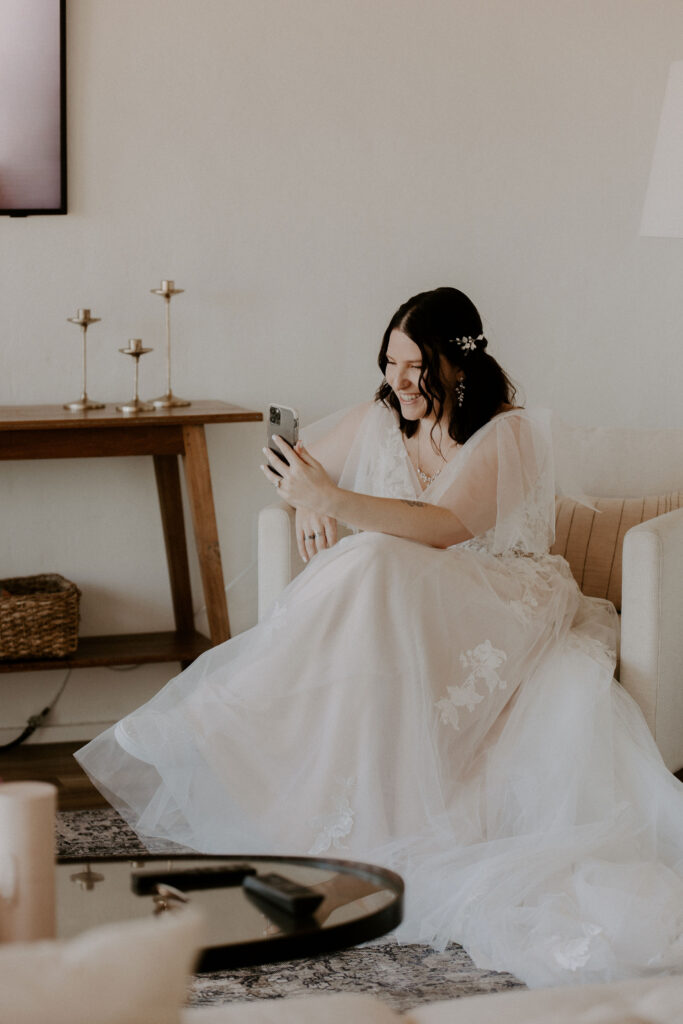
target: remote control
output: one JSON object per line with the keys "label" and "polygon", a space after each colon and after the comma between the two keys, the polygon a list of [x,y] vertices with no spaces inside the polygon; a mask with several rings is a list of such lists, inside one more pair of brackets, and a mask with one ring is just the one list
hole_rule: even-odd
{"label": "remote control", "polygon": [[133,892],[139,895],[147,895],[155,893],[159,884],[174,886],[183,891],[235,886],[240,885],[246,877],[255,873],[255,868],[243,863],[236,864],[216,865],[183,869],[182,868],[157,871],[133,871],[131,877],[131,887]]}
{"label": "remote control", "polygon": [[294,916],[299,917],[307,916],[313,913],[323,900],[323,894],[319,893],[312,889],[294,882],[278,874],[258,875],[254,874],[245,877],[242,883],[244,889]]}

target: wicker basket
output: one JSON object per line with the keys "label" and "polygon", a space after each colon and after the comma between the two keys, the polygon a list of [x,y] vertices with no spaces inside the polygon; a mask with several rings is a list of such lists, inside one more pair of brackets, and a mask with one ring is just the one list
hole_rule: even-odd
{"label": "wicker basket", "polygon": [[28,577],[0,580],[0,660],[18,660],[28,658],[54,658],[63,657],[75,651],[78,641],[79,602],[80,592],[76,585],[56,573]]}

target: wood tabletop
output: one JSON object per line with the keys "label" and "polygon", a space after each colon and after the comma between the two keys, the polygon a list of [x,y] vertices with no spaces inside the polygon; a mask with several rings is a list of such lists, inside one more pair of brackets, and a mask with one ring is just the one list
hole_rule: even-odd
{"label": "wood tabletop", "polygon": [[58,430],[123,427],[127,428],[176,425],[184,426],[211,423],[242,422],[257,422],[263,419],[262,413],[220,401],[210,400],[196,400],[189,406],[129,415],[117,411],[115,403],[106,404],[104,408],[80,412],[70,412],[58,404],[18,405],[0,406],[0,431],[53,429]]}

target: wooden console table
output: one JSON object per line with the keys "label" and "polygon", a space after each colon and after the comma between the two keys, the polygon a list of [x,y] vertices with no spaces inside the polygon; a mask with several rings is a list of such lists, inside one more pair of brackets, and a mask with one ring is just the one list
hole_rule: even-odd
{"label": "wooden console table", "polygon": [[[204,427],[208,423],[260,422],[263,414],[217,401],[194,401],[191,406],[128,416],[117,412],[114,405],[82,413],[70,413],[57,405],[0,406],[0,460],[44,459],[144,455],[153,457],[168,565],[175,624],[175,632],[81,637],[76,652],[67,658],[0,662],[0,672],[176,661],[184,667],[206,649],[229,638],[230,630]],[[182,458],[211,639],[195,630],[186,537],[181,495],[178,455]]]}

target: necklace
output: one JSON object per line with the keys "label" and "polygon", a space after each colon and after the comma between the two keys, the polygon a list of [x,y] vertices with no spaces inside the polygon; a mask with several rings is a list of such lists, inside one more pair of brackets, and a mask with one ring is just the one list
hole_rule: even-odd
{"label": "necklace", "polygon": [[[427,486],[433,483],[436,478],[440,475],[443,467],[441,467],[432,474],[431,475],[422,470],[420,466],[420,430],[418,429],[417,437],[416,470],[419,479]],[[440,451],[441,457],[443,460],[443,456]]]}
{"label": "necklace", "polygon": [[428,487],[441,473],[441,468],[431,475],[427,474],[420,468],[418,463],[417,470],[417,474],[421,481],[425,483]]}

